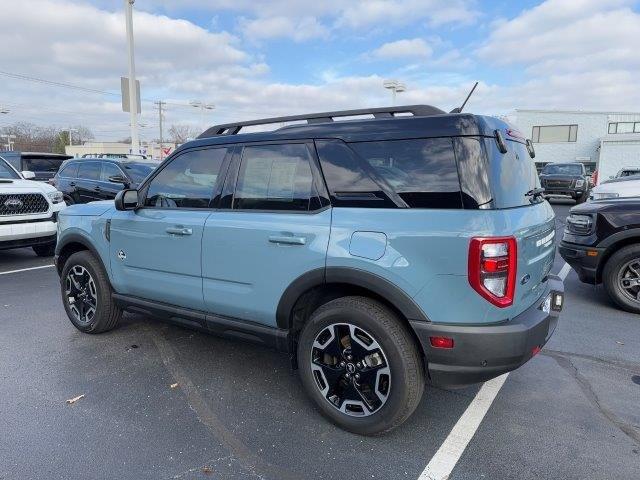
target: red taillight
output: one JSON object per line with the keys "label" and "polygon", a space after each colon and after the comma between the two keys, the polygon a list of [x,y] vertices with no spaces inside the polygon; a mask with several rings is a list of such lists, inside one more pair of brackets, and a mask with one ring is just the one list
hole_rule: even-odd
{"label": "red taillight", "polygon": [[517,243],[514,237],[498,237],[494,238],[472,238],[470,244],[468,266],[468,278],[471,286],[483,297],[493,304],[501,308],[507,307],[513,304],[515,289],[515,284],[517,265]]}
{"label": "red taillight", "polygon": [[436,336],[430,336],[430,342],[431,346],[435,348],[450,349],[454,347],[454,342],[452,338]]}

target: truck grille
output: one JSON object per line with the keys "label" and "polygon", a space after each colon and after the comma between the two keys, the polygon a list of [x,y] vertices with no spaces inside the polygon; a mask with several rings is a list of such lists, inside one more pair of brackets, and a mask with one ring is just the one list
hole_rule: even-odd
{"label": "truck grille", "polygon": [[571,180],[545,180],[545,182],[544,186],[550,188],[571,188],[572,182]]}
{"label": "truck grille", "polygon": [[43,213],[47,212],[49,208],[49,205],[46,199],[42,194],[36,193],[19,193],[17,194],[0,194],[0,216],[19,215]]}

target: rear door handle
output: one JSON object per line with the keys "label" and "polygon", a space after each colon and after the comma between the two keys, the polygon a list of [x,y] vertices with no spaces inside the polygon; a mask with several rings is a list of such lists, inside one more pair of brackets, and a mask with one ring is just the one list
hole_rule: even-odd
{"label": "rear door handle", "polygon": [[299,245],[306,245],[306,237],[286,236],[269,236],[269,242],[278,244]]}
{"label": "rear door handle", "polygon": [[178,236],[192,235],[193,232],[191,228],[179,227],[168,227],[166,230],[167,233],[171,235],[180,235]]}
{"label": "rear door handle", "polygon": [[74,187],[75,185],[76,187],[76,183],[74,182],[70,182],[69,185],[70,186]]}
{"label": "rear door handle", "polygon": [[94,189],[94,191],[98,191],[98,192],[102,190],[100,186],[96,186]]}

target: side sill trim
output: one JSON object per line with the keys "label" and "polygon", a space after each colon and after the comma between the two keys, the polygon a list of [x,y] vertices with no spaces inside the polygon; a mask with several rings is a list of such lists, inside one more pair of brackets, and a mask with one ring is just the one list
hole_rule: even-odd
{"label": "side sill trim", "polygon": [[117,304],[127,311],[149,315],[182,326],[199,330],[226,338],[252,342],[263,345],[281,352],[289,353],[288,330],[263,325],[252,322],[234,318],[221,316],[209,313],[131,296],[113,293],[112,297]]}

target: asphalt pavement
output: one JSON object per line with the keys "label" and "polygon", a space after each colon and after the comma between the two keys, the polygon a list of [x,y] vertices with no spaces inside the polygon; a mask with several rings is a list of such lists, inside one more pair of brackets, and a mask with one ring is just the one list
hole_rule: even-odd
{"label": "asphalt pavement", "polygon": [[[228,479],[253,478],[276,479],[418,479],[477,394],[480,385],[456,391],[428,387],[417,411],[405,424],[384,437],[368,438],[346,433],[324,420],[303,392],[299,379],[285,356],[257,346],[227,340],[161,323],[146,316],[127,314],[117,329],[101,335],[83,335],[67,319],[60,300],[58,277],[49,259],[38,258],[28,248],[0,253],[0,479]],[[572,270],[565,279],[566,303],[557,330],[540,355],[509,375],[451,474],[451,479],[634,479],[640,477],[640,316],[619,311],[609,302],[602,288],[581,284]],[[571,202],[555,203],[559,238]],[[565,263],[558,256],[553,271],[558,273]],[[70,405],[66,400],[85,395]]]}

